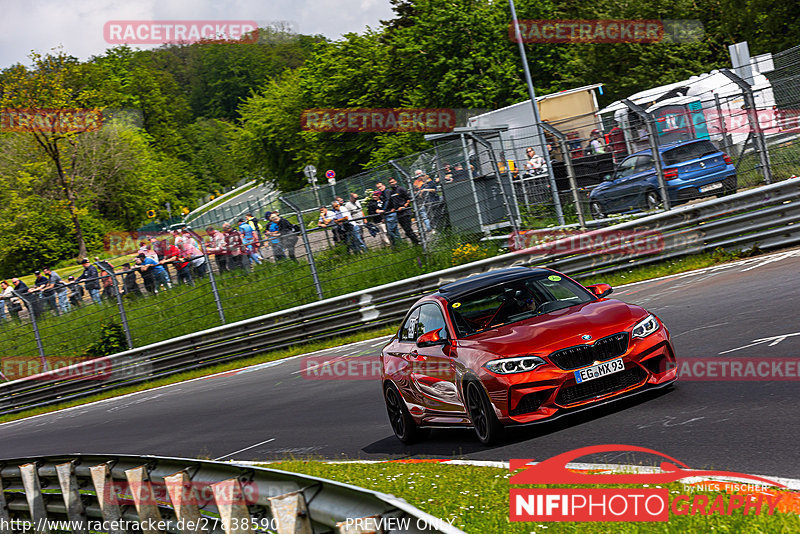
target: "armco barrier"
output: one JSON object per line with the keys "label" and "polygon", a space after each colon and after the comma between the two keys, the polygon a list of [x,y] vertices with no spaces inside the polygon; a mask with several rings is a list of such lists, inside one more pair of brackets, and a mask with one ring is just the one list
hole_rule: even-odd
{"label": "armco barrier", "polygon": [[302,342],[398,322],[415,299],[446,282],[492,269],[518,265],[545,265],[579,278],[602,274],[718,248],[739,249],[757,246],[762,250],[800,244],[800,180],[789,180],[722,198],[683,207],[584,234],[598,239],[600,251],[604,248],[602,235],[618,235],[622,232],[657,232],[663,240],[663,246],[657,254],[642,255],[624,254],[604,255],[571,250],[568,245],[562,253],[546,254],[534,247],[424,275],[198,332],[116,354],[103,360],[107,365],[98,366],[96,373],[104,373],[101,380],[92,380],[91,370],[71,373],[69,369],[38,375],[0,384],[0,414],[14,413],[30,408],[54,404],[184,371],[244,357],[268,350],[284,348]]}
{"label": "armco barrier", "polygon": [[4,525],[3,530],[46,532],[63,531],[81,532],[98,531],[117,533],[140,531],[153,534],[160,532],[187,534],[212,533],[239,534],[257,531],[285,534],[311,534],[317,532],[351,533],[373,531],[390,532],[464,534],[451,524],[423,512],[394,496],[320,478],[271,469],[208,461],[150,456],[102,455],[65,455],[0,460],[0,520]]}

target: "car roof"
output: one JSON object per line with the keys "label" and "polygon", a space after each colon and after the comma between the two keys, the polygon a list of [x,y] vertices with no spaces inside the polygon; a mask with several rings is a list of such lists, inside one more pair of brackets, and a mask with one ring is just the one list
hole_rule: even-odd
{"label": "car roof", "polygon": [[[692,140],[677,141],[664,144],[658,146],[659,153],[663,153],[671,149],[684,145],[702,142],[711,142],[707,139],[690,139]],[[635,152],[629,155],[628,157],[636,155],[651,155],[653,151],[649,148]]]}
{"label": "car roof", "polygon": [[468,277],[464,279],[441,286],[436,294],[444,298],[449,301],[460,297],[476,290],[506,282],[529,277],[534,274],[547,274],[553,272],[547,269],[523,267],[520,266],[496,270],[481,274]]}

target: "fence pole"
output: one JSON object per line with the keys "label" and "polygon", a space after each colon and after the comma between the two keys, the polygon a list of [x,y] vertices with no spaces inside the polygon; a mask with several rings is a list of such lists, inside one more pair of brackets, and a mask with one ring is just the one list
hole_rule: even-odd
{"label": "fence pole", "polygon": [[719,124],[722,135],[722,140],[724,149],[726,153],[736,157],[736,154],[733,153],[729,144],[728,139],[727,127],[725,123],[725,118],[722,113],[721,103],[718,95],[715,92],[714,97],[715,104],[717,111]]}
{"label": "fence pole", "polygon": [[571,154],[568,149],[566,141],[566,135],[555,127],[546,123],[542,123],[542,127],[558,139],[562,151],[574,202],[575,204],[580,226],[586,228],[585,220],[582,209],[579,196],[575,173],[572,161]]}
{"label": "fence pole", "polygon": [[284,197],[282,196],[278,198],[291,209],[295,212],[298,218],[298,226],[299,226],[306,251],[315,287],[319,301],[324,299],[321,283],[318,274],[313,254],[305,227],[302,211],[294,204]]}
{"label": "fence pole", "polygon": [[411,176],[394,160],[390,160],[389,162],[405,179],[411,199],[412,205],[417,223],[418,230],[423,250],[427,255],[428,251],[427,238],[425,231],[416,197]]}
{"label": "fence pole", "polygon": [[720,72],[737,85],[742,91],[751,131],[754,135],[754,139],[760,162],[761,172],[764,178],[766,184],[772,184],[772,179],[771,166],[764,133],[760,126],[757,115],[757,111],[752,87],[743,79],[728,69],[720,69]]}
{"label": "fence pole", "polygon": [[12,290],[12,294],[24,302],[28,310],[30,316],[36,342],[42,365],[42,371],[46,371],[49,370],[37,322],[33,307],[30,301],[15,290]]}
{"label": "fence pole", "polygon": [[226,324],[226,321],[220,297],[216,283],[212,265],[210,260],[204,240],[193,230],[187,227],[185,229],[197,240],[200,245],[202,253],[203,253],[208,270],[211,287],[217,309],[222,325]]}
{"label": "fence pole", "polygon": [[647,128],[650,147],[660,187],[662,200],[665,210],[671,210],[671,204],[668,193],[663,167],[658,149],[657,136],[657,130],[651,114],[647,113],[643,108],[626,98],[621,101],[642,119],[644,120]]}
{"label": "fence pole", "polygon": [[[467,133],[473,140],[482,145],[488,150],[489,156],[492,162],[493,169],[498,178],[498,182],[506,211],[509,217],[512,228],[516,235],[519,235],[519,227],[517,218],[514,214],[505,189],[495,153],[491,143],[474,133]],[[480,210],[480,205],[478,207]]]}
{"label": "fence pole", "polygon": [[556,184],[546,140],[543,131],[534,88],[523,41],[517,17],[515,5],[513,0],[509,0],[509,5],[515,33],[515,39],[518,45],[520,55],[522,62],[523,70],[529,95],[533,114],[534,129],[547,166],[547,172],[552,192],[554,206],[559,224],[563,226],[565,222],[558,190]]}
{"label": "fence pole", "polygon": [[133,349],[133,344],[126,313],[123,302],[115,276],[114,272],[107,269],[99,262],[95,262],[96,267],[106,273],[111,277],[113,288],[121,318],[122,325],[125,333],[128,349]]}

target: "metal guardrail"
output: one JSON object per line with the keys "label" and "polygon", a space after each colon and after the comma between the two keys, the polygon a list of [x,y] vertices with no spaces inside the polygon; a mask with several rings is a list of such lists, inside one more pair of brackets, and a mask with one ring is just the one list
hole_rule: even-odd
{"label": "metal guardrail", "polygon": [[70,531],[80,533],[103,531],[114,534],[138,531],[148,534],[164,533],[187,534],[243,534],[247,532],[271,532],[283,534],[386,532],[464,534],[460,530],[394,496],[316,477],[271,469],[200,460],[151,456],[103,455],[64,455],[0,460],[0,530],[6,532],[26,530],[41,533]]}
{"label": "metal guardrail", "polygon": [[[698,204],[690,205],[550,243],[407,279],[171,339],[69,367],[0,384],[0,414],[16,413],[25,409],[55,404],[105,391],[309,341],[398,322],[418,297],[439,287],[442,283],[489,270],[514,265],[545,265],[579,278],[594,276],[715,249],[739,249],[757,246],[763,250],[800,244],[800,184],[798,178]],[[655,234],[663,241],[658,250],[645,253],[602,254],[608,248],[607,237],[635,240],[643,234]],[[599,245],[587,249],[580,238]],[[563,251],[556,246],[566,243]]]}

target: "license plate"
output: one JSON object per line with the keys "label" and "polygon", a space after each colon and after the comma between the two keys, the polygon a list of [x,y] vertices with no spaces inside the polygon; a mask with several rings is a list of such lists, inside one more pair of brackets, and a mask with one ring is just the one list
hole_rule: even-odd
{"label": "license plate", "polygon": [[710,191],[718,189],[720,189],[724,186],[721,182],[716,182],[718,183],[715,183],[700,187],[700,192],[704,193]]}
{"label": "license plate", "polygon": [[580,370],[574,371],[575,379],[577,383],[581,383],[598,378],[624,370],[624,364],[622,358],[621,358],[597,364]]}

